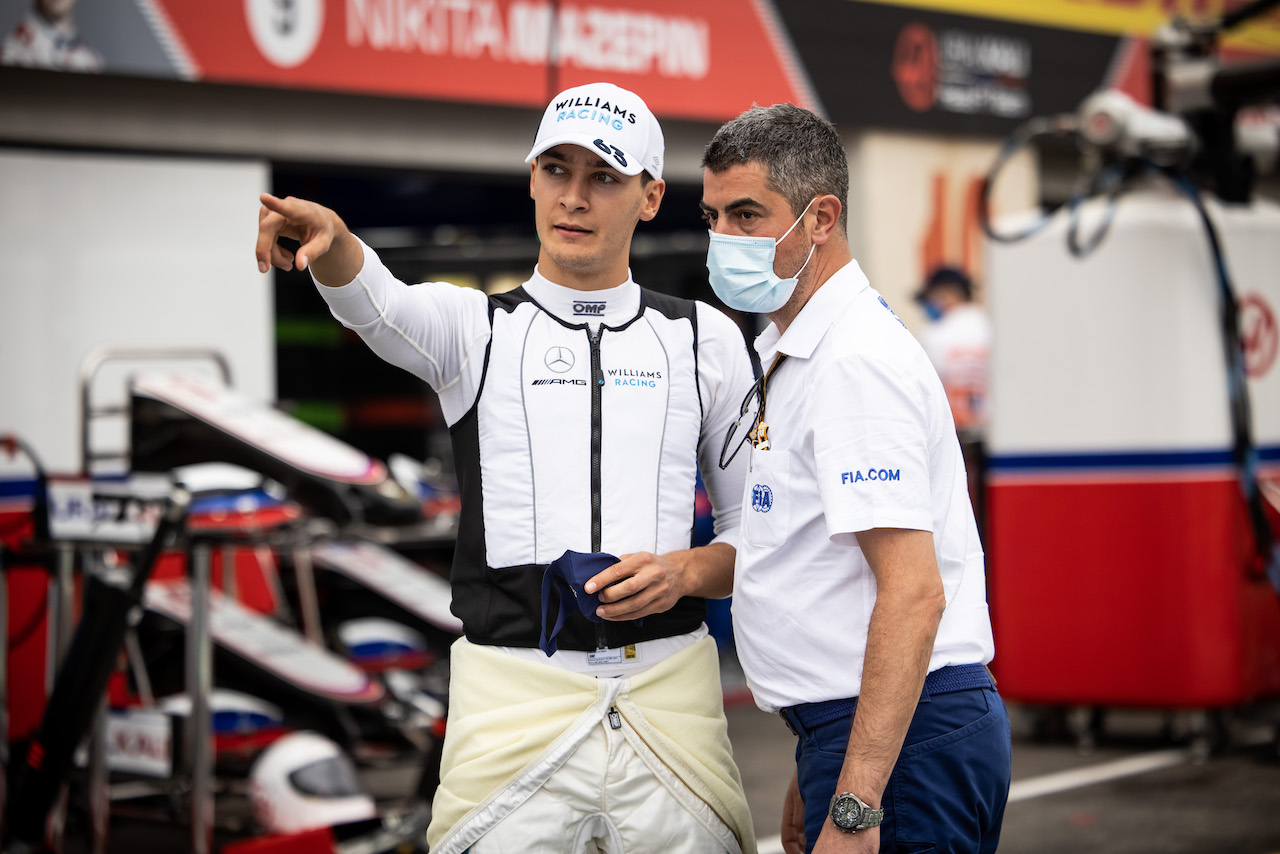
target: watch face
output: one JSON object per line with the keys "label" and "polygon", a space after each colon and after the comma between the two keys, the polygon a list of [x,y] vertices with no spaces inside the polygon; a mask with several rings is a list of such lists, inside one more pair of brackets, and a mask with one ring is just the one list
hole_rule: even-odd
{"label": "watch face", "polygon": [[847,795],[836,799],[831,807],[831,816],[834,823],[839,827],[849,829],[857,827],[861,820],[863,809],[857,800]]}

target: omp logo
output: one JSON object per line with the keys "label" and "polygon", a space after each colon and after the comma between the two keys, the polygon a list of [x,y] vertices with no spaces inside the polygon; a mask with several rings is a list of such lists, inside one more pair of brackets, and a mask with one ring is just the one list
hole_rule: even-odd
{"label": "omp logo", "polygon": [[768,513],[771,509],[774,502],[774,497],[771,489],[768,485],[762,484],[755,484],[752,489],[752,509],[757,512]]}
{"label": "omp logo", "polygon": [[572,369],[575,363],[574,355],[571,349],[563,346],[551,346],[544,357],[544,364],[551,370],[557,373],[564,373]]}
{"label": "omp logo", "polygon": [[277,67],[290,68],[298,65],[309,59],[316,47],[323,28],[324,0],[244,0],[245,16],[254,43],[264,58]]}
{"label": "omp logo", "polygon": [[573,305],[573,315],[578,316],[598,316],[605,314],[607,303],[604,301],[575,301]]}
{"label": "omp logo", "polygon": [[848,484],[869,481],[900,481],[900,470],[877,469],[873,468],[865,471],[842,472],[841,476],[842,484]]}

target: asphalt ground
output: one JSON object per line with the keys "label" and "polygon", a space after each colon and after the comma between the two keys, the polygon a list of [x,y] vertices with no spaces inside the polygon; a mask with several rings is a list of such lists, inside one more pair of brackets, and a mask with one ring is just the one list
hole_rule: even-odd
{"label": "asphalt ground", "polygon": [[[1044,709],[1009,703],[1014,732],[1013,781],[999,852],[1009,854],[1280,854],[1280,757],[1276,744],[1280,702],[1204,716],[1192,710],[1110,710]],[[779,717],[757,709],[730,660],[724,666],[726,714],[762,854],[778,854],[782,798],[794,767],[794,738]],[[122,811],[112,816],[107,854],[190,851],[189,830],[173,819],[158,821],[130,817]],[[383,805],[396,806],[411,789],[419,773],[419,758],[411,756],[360,772],[365,789]],[[213,851],[243,835],[247,814],[242,782],[220,788],[216,805],[219,826]],[[87,851],[86,840],[73,824],[65,846],[66,854]]]}
{"label": "asphalt ground", "polygon": [[[1072,709],[1042,709],[1009,703],[1014,732],[1013,783],[998,851],[1007,854],[1280,854],[1280,760],[1275,741],[1280,708],[1261,707],[1236,711],[1206,722],[1191,710],[1108,710],[1101,716]],[[731,691],[727,711],[731,735],[763,854],[778,854],[782,798],[794,767],[794,738],[777,715],[766,714]]]}

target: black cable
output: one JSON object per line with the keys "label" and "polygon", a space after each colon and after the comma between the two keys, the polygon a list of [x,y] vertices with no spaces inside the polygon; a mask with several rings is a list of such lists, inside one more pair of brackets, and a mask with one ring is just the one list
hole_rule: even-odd
{"label": "black cable", "polygon": [[984,177],[979,192],[977,213],[979,225],[985,235],[996,242],[1013,243],[1029,237],[1044,228],[1052,218],[1052,213],[1044,213],[1030,225],[1020,231],[1004,234],[996,232],[991,222],[990,199],[997,176],[1010,159],[1037,139],[1046,136],[1065,136],[1075,132],[1076,124],[1073,115],[1031,119],[1016,128],[1006,139],[996,159]]}
{"label": "black cable", "polygon": [[[1117,210],[1120,197],[1129,187],[1129,182],[1134,174],[1132,166],[1128,164],[1114,164],[1096,173],[1091,179],[1086,190],[1073,196],[1068,203],[1070,220],[1067,235],[1067,247],[1076,258],[1084,258],[1096,250],[1109,231]],[[1106,192],[1106,207],[1101,221],[1087,241],[1082,242],[1079,237],[1081,221],[1080,214],[1084,201],[1102,192]]]}
{"label": "black cable", "polygon": [[1219,293],[1219,318],[1227,366],[1228,388],[1233,439],[1233,456],[1242,495],[1246,503],[1254,536],[1257,561],[1256,570],[1266,572],[1280,594],[1280,552],[1266,515],[1258,479],[1259,456],[1252,434],[1252,418],[1244,362],[1244,352],[1240,336],[1239,309],[1219,236],[1198,188],[1186,175],[1168,170],[1161,170],[1192,203],[1204,228],[1212,256]]}

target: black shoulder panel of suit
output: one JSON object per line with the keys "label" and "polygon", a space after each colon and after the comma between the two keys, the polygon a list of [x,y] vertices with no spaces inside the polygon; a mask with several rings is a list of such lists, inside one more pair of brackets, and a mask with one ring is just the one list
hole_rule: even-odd
{"label": "black shoulder panel of suit", "polygon": [[511,312],[521,303],[535,301],[522,286],[504,293],[489,296],[489,314],[491,321],[495,311],[500,310]]}
{"label": "black shoulder panel of suit", "polygon": [[641,308],[651,307],[670,319],[678,319],[685,318],[689,319],[696,329],[696,304],[694,300],[668,295],[642,287],[640,291],[641,295]]}

